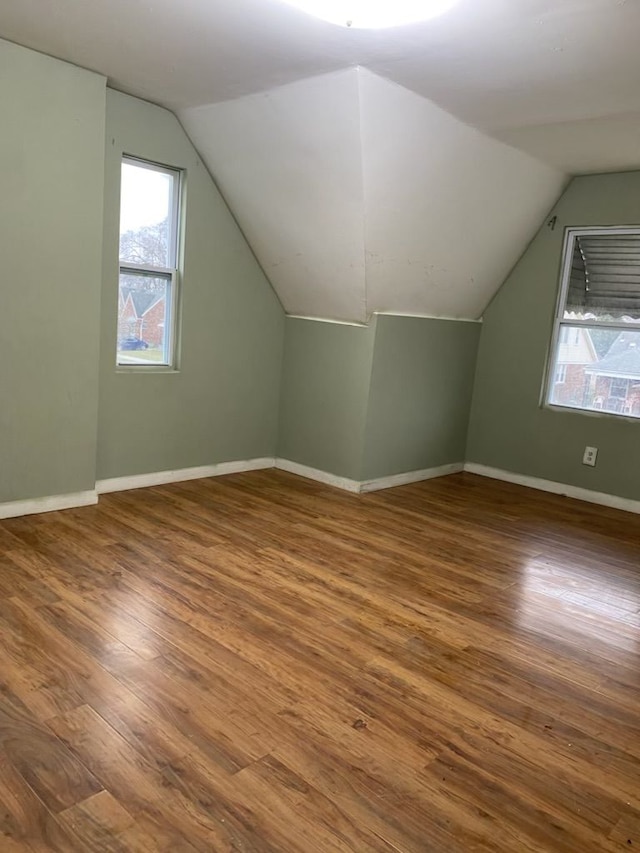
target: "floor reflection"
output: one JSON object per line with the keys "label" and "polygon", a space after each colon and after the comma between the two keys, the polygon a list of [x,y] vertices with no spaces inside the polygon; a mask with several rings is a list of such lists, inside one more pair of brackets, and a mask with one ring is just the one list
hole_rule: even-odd
{"label": "floor reflection", "polygon": [[573,639],[579,637],[607,644],[629,651],[640,650],[640,575],[635,577],[628,573],[619,573],[604,562],[600,565],[588,565],[564,564],[561,560],[538,556],[525,565],[521,582],[518,587],[519,600],[516,606],[516,618],[521,628]]}

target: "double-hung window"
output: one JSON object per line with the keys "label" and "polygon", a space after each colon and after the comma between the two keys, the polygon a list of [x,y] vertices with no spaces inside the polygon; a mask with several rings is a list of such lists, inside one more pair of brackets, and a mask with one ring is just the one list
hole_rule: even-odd
{"label": "double-hung window", "polygon": [[552,405],[640,418],[640,227],[626,228],[600,228],[568,229],[565,236],[561,279],[546,390],[546,403]]}
{"label": "double-hung window", "polygon": [[117,361],[119,366],[153,367],[174,367],[176,358],[178,288],[179,284],[178,269],[180,226],[181,173],[177,170],[131,157],[124,157],[121,166],[121,181]]}

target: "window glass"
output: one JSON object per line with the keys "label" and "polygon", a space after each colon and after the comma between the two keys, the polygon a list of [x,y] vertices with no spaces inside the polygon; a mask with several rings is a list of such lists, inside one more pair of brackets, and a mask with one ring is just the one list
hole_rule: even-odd
{"label": "window glass", "polygon": [[581,231],[571,230],[567,233],[560,291],[546,398],[548,404],[640,418],[640,232],[633,229],[586,229]]}
{"label": "window glass", "polygon": [[118,363],[123,364],[168,364],[170,360],[170,333],[171,328],[170,305],[171,278],[167,275],[152,276],[142,273],[127,272],[120,275],[119,290],[118,335]]}
{"label": "window glass", "polygon": [[121,170],[120,248],[120,277],[118,299],[117,358],[118,365],[157,366],[170,366],[174,365],[176,305],[178,281],[177,266],[179,214],[180,172],[159,165],[124,157]]}

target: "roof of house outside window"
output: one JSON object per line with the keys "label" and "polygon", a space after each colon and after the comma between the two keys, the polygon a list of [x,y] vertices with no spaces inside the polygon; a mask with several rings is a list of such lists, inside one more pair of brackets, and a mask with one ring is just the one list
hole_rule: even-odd
{"label": "roof of house outside window", "polygon": [[640,334],[621,332],[612,345],[603,359],[586,367],[585,372],[591,374],[612,376],[622,378],[640,379]]}

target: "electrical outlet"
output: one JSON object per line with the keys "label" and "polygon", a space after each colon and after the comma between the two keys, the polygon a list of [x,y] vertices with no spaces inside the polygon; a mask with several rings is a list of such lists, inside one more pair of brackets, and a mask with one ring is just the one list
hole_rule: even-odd
{"label": "electrical outlet", "polygon": [[584,452],[582,461],[584,465],[595,467],[597,462],[598,448],[594,447],[586,446]]}

